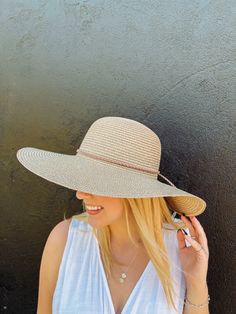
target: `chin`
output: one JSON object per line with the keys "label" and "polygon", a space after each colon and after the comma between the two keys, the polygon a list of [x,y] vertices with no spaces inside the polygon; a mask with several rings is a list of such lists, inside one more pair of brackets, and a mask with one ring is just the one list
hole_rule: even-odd
{"label": "chin", "polygon": [[103,222],[95,221],[95,219],[90,219],[90,216],[87,221],[91,226],[97,229],[103,228],[103,227],[107,225],[108,224],[101,223]]}

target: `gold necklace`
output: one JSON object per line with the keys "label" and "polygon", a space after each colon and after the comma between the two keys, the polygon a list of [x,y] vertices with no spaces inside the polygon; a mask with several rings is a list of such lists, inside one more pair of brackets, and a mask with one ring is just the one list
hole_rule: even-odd
{"label": "gold necklace", "polygon": [[125,283],[125,281],[127,277],[127,272],[135,259],[137,257],[138,253],[137,251],[136,253],[132,259],[127,266],[128,266],[128,269],[125,271],[122,270],[118,263],[117,262],[119,269],[120,267],[121,272],[120,273],[119,279],[118,279],[121,284]]}

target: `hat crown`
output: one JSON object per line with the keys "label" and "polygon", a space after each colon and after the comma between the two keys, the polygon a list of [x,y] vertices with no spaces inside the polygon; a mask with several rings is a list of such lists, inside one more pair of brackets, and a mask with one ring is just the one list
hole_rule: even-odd
{"label": "hat crown", "polygon": [[134,171],[155,177],[158,175],[161,156],[161,143],[159,137],[149,128],[140,122],[126,118],[120,117],[102,117],[93,123],[88,130],[76,154],[85,154],[89,157],[97,159],[103,162],[110,163],[120,167],[124,167],[128,170]]}

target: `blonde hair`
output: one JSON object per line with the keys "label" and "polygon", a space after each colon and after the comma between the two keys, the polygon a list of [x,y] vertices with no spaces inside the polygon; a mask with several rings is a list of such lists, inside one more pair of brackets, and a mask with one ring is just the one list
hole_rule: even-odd
{"label": "blonde hair", "polygon": [[[130,215],[132,215],[136,224],[138,232],[149,257],[154,266],[157,273],[161,281],[166,297],[168,305],[172,305],[177,312],[173,298],[173,293],[175,293],[173,286],[173,280],[171,277],[170,262],[163,238],[162,229],[168,229],[163,226],[163,222],[172,225],[174,230],[183,228],[187,228],[182,221],[174,222],[171,216],[172,212],[168,205],[167,200],[163,197],[149,197],[147,198],[122,198],[125,218],[129,237],[135,246],[136,245],[130,230]],[[98,229],[92,228],[93,232],[98,239],[101,255],[104,265],[105,270],[109,277],[111,273],[111,265],[112,261],[111,248],[111,233],[108,225]],[[174,267],[178,267],[175,264]]]}

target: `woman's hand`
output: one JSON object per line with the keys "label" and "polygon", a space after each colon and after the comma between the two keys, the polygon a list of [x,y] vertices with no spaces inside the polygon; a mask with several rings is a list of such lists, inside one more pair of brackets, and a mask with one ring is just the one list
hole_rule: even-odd
{"label": "woman's hand", "polygon": [[[203,228],[198,219],[194,216],[189,217],[190,221],[186,216],[181,216],[181,219],[189,230],[191,237],[186,235],[180,230],[178,230],[177,235],[180,259],[184,273],[187,286],[196,287],[202,287],[206,286],[208,265],[209,253],[208,245],[206,235]],[[187,240],[191,246],[187,247],[184,240]],[[194,236],[196,238],[190,238]]]}

